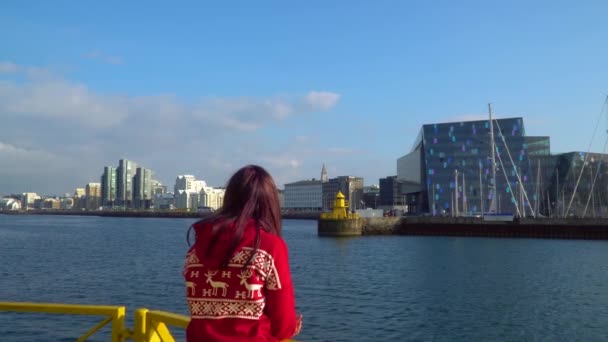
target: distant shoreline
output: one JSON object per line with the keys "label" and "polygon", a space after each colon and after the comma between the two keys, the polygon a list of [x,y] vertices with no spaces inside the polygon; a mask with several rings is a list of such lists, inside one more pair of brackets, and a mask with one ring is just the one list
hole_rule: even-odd
{"label": "distant shoreline", "polygon": [[[203,218],[209,216],[209,213],[188,212],[174,211],[136,211],[132,210],[124,211],[115,210],[101,211],[58,210],[47,209],[41,210],[0,211],[0,214],[13,215],[55,215],[78,216],[118,217],[141,218]],[[320,216],[320,212],[293,212],[291,213],[282,213],[282,219],[288,219],[317,220]]]}

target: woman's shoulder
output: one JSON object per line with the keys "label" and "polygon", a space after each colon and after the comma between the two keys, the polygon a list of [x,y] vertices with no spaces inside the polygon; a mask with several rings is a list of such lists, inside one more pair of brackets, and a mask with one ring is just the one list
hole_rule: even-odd
{"label": "woman's shoulder", "polygon": [[261,228],[261,239],[260,244],[262,248],[269,251],[276,250],[286,249],[287,246],[283,238],[275,234],[266,231]]}

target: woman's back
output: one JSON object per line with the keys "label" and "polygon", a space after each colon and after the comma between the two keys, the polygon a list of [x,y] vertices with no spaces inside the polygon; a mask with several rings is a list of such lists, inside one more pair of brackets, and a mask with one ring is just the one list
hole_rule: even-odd
{"label": "woman's back", "polygon": [[[280,237],[263,230],[255,220],[250,219],[246,224],[240,241],[226,265],[225,260],[234,239],[234,224],[216,225],[222,232],[214,235],[213,225],[219,222],[203,222],[195,224],[196,241],[188,252],[183,272],[185,280],[187,299],[192,320],[187,329],[187,341],[275,341],[292,337],[297,331],[293,287],[289,270],[287,246]],[[256,236],[259,232],[259,248],[255,248]]]}

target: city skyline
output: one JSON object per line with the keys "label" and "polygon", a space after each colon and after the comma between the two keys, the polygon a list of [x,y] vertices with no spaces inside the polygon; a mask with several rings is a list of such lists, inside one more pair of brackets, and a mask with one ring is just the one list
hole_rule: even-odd
{"label": "city skyline", "polygon": [[[409,151],[422,124],[487,118],[487,102],[493,102],[496,118],[525,117],[527,134],[550,136],[553,152],[586,151],[606,92],[608,48],[603,43],[607,28],[601,23],[608,4],[600,1],[554,7],[549,1],[496,3],[486,2],[441,3],[377,2],[371,5],[337,1],[330,4],[315,1],[301,4],[270,2],[264,4],[244,3],[234,6],[185,2],[178,6],[148,7],[143,12],[138,4],[111,4],[40,3],[35,6],[15,2],[3,4],[0,13],[0,140],[0,194],[35,192],[58,195],[98,179],[100,168],[118,159],[136,160],[157,173],[162,184],[171,184],[174,175],[193,174],[219,187],[240,167],[251,162],[266,167],[281,188],[285,183],[316,177],[323,161],[330,176],[357,175],[372,183],[396,173],[395,159]],[[602,153],[603,128],[590,151]]]}

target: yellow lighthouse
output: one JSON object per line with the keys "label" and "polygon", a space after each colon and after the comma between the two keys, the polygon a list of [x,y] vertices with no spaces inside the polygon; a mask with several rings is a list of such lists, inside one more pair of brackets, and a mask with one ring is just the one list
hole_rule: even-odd
{"label": "yellow lighthouse", "polygon": [[358,219],[360,214],[352,213],[348,212],[348,207],[346,203],[345,196],[339,190],[336,196],[332,212],[324,213],[321,214],[321,220],[339,220]]}

